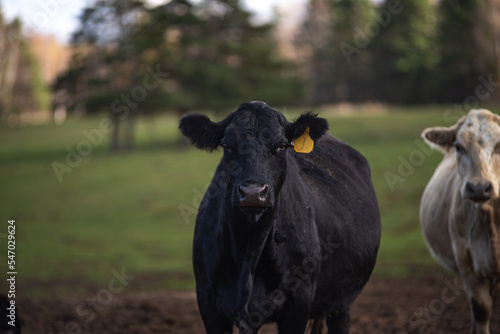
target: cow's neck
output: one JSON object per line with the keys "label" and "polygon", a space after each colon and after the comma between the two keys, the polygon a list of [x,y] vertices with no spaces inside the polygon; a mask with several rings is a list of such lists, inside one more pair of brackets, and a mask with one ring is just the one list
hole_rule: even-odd
{"label": "cow's neck", "polygon": [[233,212],[230,219],[226,218],[224,224],[224,238],[226,242],[225,250],[230,250],[231,259],[235,266],[244,266],[253,271],[259,259],[272,226],[272,209],[267,209],[258,222],[249,222],[243,213],[239,212]]}
{"label": "cow's neck", "polygon": [[487,211],[487,215],[488,225],[490,226],[491,234],[491,239],[492,251],[495,255],[495,260],[497,277],[500,279],[500,199],[497,199],[490,204],[486,209]]}
{"label": "cow's neck", "polygon": [[[249,222],[246,216],[237,209],[231,209],[224,214],[223,231],[223,248],[222,252],[226,254],[226,259],[228,267],[233,268],[230,274],[236,281],[235,292],[238,296],[236,304],[236,317],[241,319],[247,316],[247,308],[253,288],[256,269],[263,256],[266,256],[266,261],[272,261],[270,254],[262,255],[268,244],[272,248],[274,232],[281,227],[278,226],[280,220],[286,219],[286,217],[276,218],[277,214],[288,214],[281,208],[291,204],[290,201],[293,200],[301,199],[299,195],[291,196],[295,189],[301,182],[298,176],[298,172],[293,166],[289,165],[282,189],[275,200],[275,206],[266,210],[258,222]],[[290,175],[292,175],[294,182],[290,182]]]}
{"label": "cow's neck", "polygon": [[297,174],[295,166],[287,165],[287,172],[280,191],[276,195],[274,207],[266,209],[256,222],[238,209],[231,207],[231,194],[227,192],[225,200],[226,205],[223,222],[223,236],[225,252],[230,252],[230,259],[239,272],[253,274],[262,254],[267,241],[272,233],[273,227],[276,221],[276,213],[281,212],[280,207],[284,205],[282,193],[286,193],[285,197],[289,196],[291,184],[289,174],[293,175]]}
{"label": "cow's neck", "polygon": [[[483,248],[488,254],[478,254],[475,259],[477,267],[484,269],[487,268],[493,272],[489,273],[500,279],[500,200],[498,199],[481,205],[477,204],[471,204],[469,214],[469,220],[471,223],[469,230],[470,242],[476,242],[479,249]],[[489,264],[482,264],[481,261],[489,261]],[[475,246],[473,249],[477,249]]]}
{"label": "cow's neck", "polygon": [[236,305],[234,305],[237,317],[246,319],[247,307],[252,292],[255,269],[259,262],[268,238],[272,229],[273,215],[272,209],[267,209],[258,222],[248,222],[244,214],[235,210],[225,216],[223,231],[223,252],[225,255],[225,263],[221,265],[228,270],[227,274],[231,276],[231,280],[235,283],[234,288],[237,295]]}

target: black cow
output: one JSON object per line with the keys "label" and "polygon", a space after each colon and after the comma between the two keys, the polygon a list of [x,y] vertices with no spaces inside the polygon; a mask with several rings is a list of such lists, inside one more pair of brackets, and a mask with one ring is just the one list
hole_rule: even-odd
{"label": "black cow", "polygon": [[[375,264],[381,233],[379,209],[370,177],[369,165],[361,154],[341,141],[326,134],[329,122],[310,113],[302,115],[292,124],[281,113],[262,102],[251,102],[244,104],[217,124],[201,114],[190,114],[181,119],[179,129],[198,148],[210,151],[223,147],[224,155],[200,206],[196,222],[193,249],[193,260],[199,309],[208,333],[232,333],[233,325],[237,326],[240,333],[256,333],[265,322],[277,322],[280,333],[304,333],[309,319],[318,319],[317,324],[325,317],[329,333],[349,333],[349,308],[368,280]],[[310,153],[298,153],[290,148],[296,138],[296,146],[302,146],[304,140],[314,140],[314,150]]]}

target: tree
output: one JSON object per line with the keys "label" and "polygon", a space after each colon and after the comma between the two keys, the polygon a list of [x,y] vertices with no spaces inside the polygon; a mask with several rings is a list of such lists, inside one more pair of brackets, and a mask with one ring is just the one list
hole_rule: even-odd
{"label": "tree", "polygon": [[380,35],[374,42],[374,68],[379,79],[375,89],[379,99],[386,102],[403,104],[422,103],[432,102],[432,83],[434,79],[433,74],[437,60],[434,48],[435,28],[436,22],[435,9],[429,0],[401,0],[401,5],[391,12],[392,0],[386,0],[379,9],[378,16],[382,25]]}
{"label": "tree", "polygon": [[[130,39],[137,27],[138,20],[144,15],[146,10],[142,2],[138,0],[123,1],[115,0],[96,0],[89,7],[85,7],[80,17],[80,28],[73,34],[72,42],[75,52],[71,60],[68,70],[59,77],[54,86],[55,91],[66,91],[71,97],[68,109],[96,112],[104,110],[109,112],[114,125],[112,134],[111,149],[116,151],[122,148],[131,148],[134,137],[134,117],[137,112],[136,108],[137,104],[130,100],[130,93],[137,84],[136,75],[140,70],[140,56],[130,43]],[[121,136],[122,123],[127,121],[122,141]]]}
{"label": "tree", "polygon": [[439,18],[437,38],[437,47],[439,59],[437,72],[438,76],[437,99],[441,102],[463,102],[469,96],[474,95],[475,89],[480,82],[477,77],[483,77],[486,81],[488,77],[493,77],[493,81],[498,81],[497,75],[497,60],[495,52],[495,40],[492,17],[492,2],[488,0],[441,0],[438,9]]}
{"label": "tree", "polygon": [[[145,103],[155,103],[155,108],[169,108],[183,112],[189,109],[201,108],[224,111],[247,100],[264,100],[271,104],[292,104],[297,102],[301,95],[302,82],[298,77],[294,66],[280,57],[277,51],[277,43],[274,37],[274,23],[256,25],[251,22],[251,14],[242,8],[239,1],[234,0],[214,1],[216,0],[203,1],[196,5],[182,0],[177,0],[149,11],[149,21],[143,26],[135,40],[142,44],[141,49],[154,51],[146,62],[150,66],[159,66],[169,74],[162,89],[153,91],[153,97]],[[148,37],[152,28],[155,36],[166,36],[166,38],[148,41]]]}
{"label": "tree", "polygon": [[365,101],[371,99],[369,92],[373,77],[370,65],[372,60],[371,43],[373,37],[367,31],[374,19],[374,6],[370,0],[310,0],[307,16],[303,23],[296,41],[297,48],[304,50],[307,57],[306,61],[310,74],[313,103],[318,104],[335,102],[348,100],[353,101]]}
{"label": "tree", "polygon": [[297,52],[303,60],[305,67],[305,72],[309,80],[309,94],[310,98],[314,104],[319,104],[329,100],[329,96],[332,91],[332,85],[329,81],[330,76],[326,75],[332,71],[332,60],[329,55],[332,46],[330,45],[332,29],[331,14],[331,5],[329,0],[312,0],[308,3],[307,14],[299,29],[294,41],[294,44],[298,51]]}
{"label": "tree", "polygon": [[302,84],[293,65],[279,57],[273,34],[275,23],[256,25],[251,22],[251,14],[242,8],[239,0],[207,0],[194,4],[185,0],[173,0],[164,5],[148,8],[140,1],[99,0],[84,10],[81,19],[81,26],[73,39],[73,44],[77,51],[68,72],[59,78],[57,89],[67,89],[73,96],[74,105],[84,102],[89,112],[107,110],[111,112],[116,122],[113,149],[120,149],[118,131],[120,119],[132,120],[136,114],[152,114],[166,110],[181,113],[190,110],[203,108],[222,112],[247,100],[264,100],[271,104],[293,104],[301,98]]}
{"label": "tree", "polygon": [[5,23],[0,9],[0,113],[5,118],[12,114],[16,115],[28,111],[35,112],[48,110],[50,101],[48,86],[43,81],[38,63],[32,52],[31,45],[31,41],[22,35],[22,25],[20,19],[15,19],[9,23]]}

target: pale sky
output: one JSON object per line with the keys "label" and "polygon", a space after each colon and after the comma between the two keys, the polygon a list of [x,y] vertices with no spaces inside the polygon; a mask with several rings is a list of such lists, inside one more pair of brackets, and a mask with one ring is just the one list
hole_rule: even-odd
{"label": "pale sky", "polygon": [[[60,42],[68,42],[72,32],[78,27],[78,16],[87,1],[83,0],[0,0],[0,4],[4,16],[9,21],[17,16],[21,18],[26,29],[25,34],[28,35],[33,31],[45,34],[53,34]],[[294,15],[285,9],[288,8],[298,8],[297,4],[303,4],[307,0],[244,0],[243,2],[246,7],[256,14],[259,21],[264,21],[269,20],[272,16],[273,8],[277,7],[287,15]],[[158,4],[166,2],[165,0],[149,0],[148,2],[152,4]]]}

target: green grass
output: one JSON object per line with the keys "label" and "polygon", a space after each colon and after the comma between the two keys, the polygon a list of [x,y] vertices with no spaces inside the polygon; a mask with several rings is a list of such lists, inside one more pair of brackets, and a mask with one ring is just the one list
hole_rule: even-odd
{"label": "green grass", "polygon": [[[112,155],[108,150],[108,138],[69,173],[63,174],[63,181],[59,182],[52,166],[53,162],[65,163],[68,146],[75,149],[84,138],[82,130],[98,129],[101,117],[70,121],[61,126],[45,125],[10,129],[2,127],[0,135],[0,219],[5,222],[0,233],[0,262],[6,263],[6,220],[16,218],[18,293],[30,295],[81,293],[89,287],[104,288],[112,277],[111,271],[125,267],[127,274],[139,277],[129,285],[144,289],[158,288],[173,289],[190,289],[194,287],[191,265],[191,246],[195,215],[191,214],[186,220],[179,207],[195,209],[221,156],[220,152],[211,154],[183,145],[177,130],[177,118],[164,116],[153,119],[138,120],[137,129],[137,150]],[[449,125],[443,119],[443,107],[429,110],[393,110],[386,114],[343,117],[327,116],[331,125],[331,133],[347,142],[364,154],[369,160],[382,214],[383,234],[375,275],[381,276],[408,275],[416,265],[437,268],[426,249],[419,229],[418,212],[420,197],[425,186],[442,156],[437,152],[426,154],[423,162],[392,191],[383,175],[388,172],[397,173],[401,157],[407,160],[414,151],[421,150],[415,141],[420,142],[420,132],[428,126]],[[140,277],[154,277],[155,286],[148,286],[149,280],[141,283]]]}

